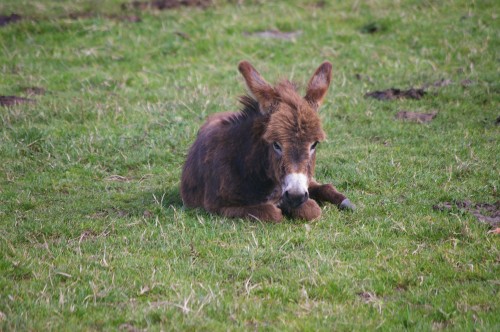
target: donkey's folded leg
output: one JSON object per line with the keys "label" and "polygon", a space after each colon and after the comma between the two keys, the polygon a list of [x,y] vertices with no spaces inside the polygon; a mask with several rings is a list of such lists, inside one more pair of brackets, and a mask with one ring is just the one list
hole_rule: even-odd
{"label": "donkey's folded leg", "polygon": [[267,221],[280,222],[283,217],[282,211],[274,205],[269,203],[265,203],[263,204],[250,206],[232,207],[224,207],[220,208],[218,212],[226,217],[245,218],[258,219],[256,220]]}
{"label": "donkey's folded leg", "polygon": [[311,182],[309,188],[309,196],[313,199],[321,202],[326,201],[334,204],[341,209],[355,210],[355,205],[351,203],[349,199],[344,195],[336,190],[334,186],[330,184],[324,184],[322,185],[315,182]]}
{"label": "donkey's folded leg", "polygon": [[309,199],[297,208],[292,208],[285,211],[285,215],[286,214],[295,219],[301,219],[309,221],[319,218],[321,215],[321,209],[317,203],[313,199]]}

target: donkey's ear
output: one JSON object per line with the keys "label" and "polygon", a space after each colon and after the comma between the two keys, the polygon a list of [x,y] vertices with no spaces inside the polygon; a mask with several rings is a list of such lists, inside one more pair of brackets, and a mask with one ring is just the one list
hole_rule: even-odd
{"label": "donkey's ear", "polygon": [[275,92],[272,86],[265,81],[265,80],[250,63],[246,61],[239,62],[238,68],[245,80],[250,93],[258,102],[260,106],[261,113],[265,114],[269,112],[272,106],[273,102],[275,98]]}
{"label": "donkey's ear", "polygon": [[308,84],[305,98],[317,111],[321,105],[329,87],[331,79],[332,71],[332,65],[329,61],[325,61],[320,65],[311,78]]}

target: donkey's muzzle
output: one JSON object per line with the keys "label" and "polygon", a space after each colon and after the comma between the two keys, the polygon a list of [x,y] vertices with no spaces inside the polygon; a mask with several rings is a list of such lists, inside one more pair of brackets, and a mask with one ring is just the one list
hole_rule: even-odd
{"label": "donkey's muzzle", "polygon": [[308,200],[309,196],[308,192],[297,192],[299,193],[286,191],[284,195],[284,201],[288,206],[292,208],[296,208]]}

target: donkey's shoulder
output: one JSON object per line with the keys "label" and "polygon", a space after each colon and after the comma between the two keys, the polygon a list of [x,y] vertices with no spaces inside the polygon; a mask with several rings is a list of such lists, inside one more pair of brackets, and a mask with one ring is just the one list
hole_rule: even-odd
{"label": "donkey's shoulder", "polygon": [[206,121],[202,128],[202,130],[207,130],[215,128],[225,124],[228,124],[232,122],[234,117],[237,117],[239,112],[219,112],[221,113],[216,113],[209,116]]}

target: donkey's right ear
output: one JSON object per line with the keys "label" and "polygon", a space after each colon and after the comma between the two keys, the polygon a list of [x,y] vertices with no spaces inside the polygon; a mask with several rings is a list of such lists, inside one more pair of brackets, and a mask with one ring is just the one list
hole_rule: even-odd
{"label": "donkey's right ear", "polygon": [[250,63],[246,61],[239,62],[238,68],[245,80],[250,93],[258,102],[260,107],[260,113],[266,114],[270,112],[275,98],[275,92],[272,86],[265,81],[265,80]]}
{"label": "donkey's right ear", "polygon": [[318,110],[322,103],[325,96],[330,85],[331,78],[332,74],[332,65],[329,61],[325,61],[320,65],[311,78],[308,84],[305,98],[311,105],[316,110]]}

